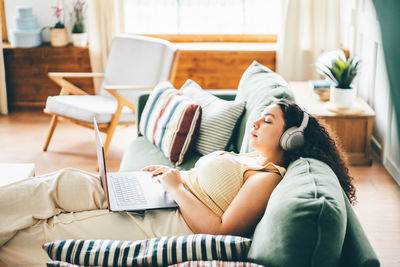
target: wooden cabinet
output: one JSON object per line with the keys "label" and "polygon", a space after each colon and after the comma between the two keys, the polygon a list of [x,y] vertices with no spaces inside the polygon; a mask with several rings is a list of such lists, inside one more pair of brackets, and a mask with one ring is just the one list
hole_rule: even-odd
{"label": "wooden cabinet", "polygon": [[[47,96],[58,95],[60,91],[59,86],[49,79],[47,75],[48,72],[91,72],[90,60],[89,59],[88,48],[75,47],[70,45],[65,47],[53,47],[46,44],[42,46],[31,48],[15,48],[5,45],[3,49],[5,66],[8,104],[10,109],[23,108],[44,108]],[[91,79],[70,79],[75,84],[89,93],[93,93],[93,83]]]}
{"label": "wooden cabinet", "polygon": [[347,110],[337,110],[335,113],[328,102],[320,101],[318,96],[313,91],[310,87],[307,82],[290,82],[289,85],[294,92],[297,104],[304,107],[311,114],[324,121],[336,135],[339,139],[351,165],[371,165],[372,161],[371,156],[371,140],[373,121],[375,114],[374,110],[361,98],[357,97],[356,101],[351,109]]}

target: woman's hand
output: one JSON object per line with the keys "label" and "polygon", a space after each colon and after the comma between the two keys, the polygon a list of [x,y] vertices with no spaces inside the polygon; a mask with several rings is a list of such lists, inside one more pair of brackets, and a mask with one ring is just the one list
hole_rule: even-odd
{"label": "woman's hand", "polygon": [[157,165],[152,165],[142,168],[141,171],[153,172],[152,173],[152,175],[157,175],[162,174],[166,172],[171,169],[171,168],[167,166]]}
{"label": "woman's hand", "polygon": [[159,177],[159,181],[166,191],[172,195],[173,195],[176,190],[180,188],[183,184],[183,181],[181,176],[179,170],[173,169],[169,169],[169,170],[162,174],[160,178]]}
{"label": "woman's hand", "polygon": [[156,176],[161,174],[162,175],[158,178],[157,178],[159,183],[163,186],[165,190],[171,194],[182,185],[183,185],[183,181],[181,176],[179,170],[174,169],[167,166],[157,165],[151,165],[146,167],[145,167],[140,171],[145,171],[152,172],[152,175]]}

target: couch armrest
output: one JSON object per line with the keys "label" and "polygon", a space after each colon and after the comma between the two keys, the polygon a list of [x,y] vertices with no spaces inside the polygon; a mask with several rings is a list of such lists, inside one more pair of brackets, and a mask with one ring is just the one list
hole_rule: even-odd
{"label": "couch armrest", "polygon": [[139,128],[141,115],[151,92],[149,91],[145,91],[147,92],[142,92],[138,97],[137,107],[136,112],[136,120],[137,130],[138,136],[142,136],[141,135]]}
{"label": "couch armrest", "polygon": [[[148,99],[151,92],[152,91],[144,91],[138,96],[138,100],[136,110],[136,118],[137,132],[139,137],[141,135],[139,130],[140,120],[141,115],[143,111],[145,105]],[[231,101],[235,100],[237,90],[225,89],[220,89],[216,90],[206,90],[221,99]]]}

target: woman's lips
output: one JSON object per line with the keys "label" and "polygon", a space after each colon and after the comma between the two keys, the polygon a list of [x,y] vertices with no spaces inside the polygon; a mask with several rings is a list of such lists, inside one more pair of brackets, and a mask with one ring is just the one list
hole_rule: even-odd
{"label": "woman's lips", "polygon": [[251,136],[253,137],[257,137],[257,135],[253,132],[251,132]]}

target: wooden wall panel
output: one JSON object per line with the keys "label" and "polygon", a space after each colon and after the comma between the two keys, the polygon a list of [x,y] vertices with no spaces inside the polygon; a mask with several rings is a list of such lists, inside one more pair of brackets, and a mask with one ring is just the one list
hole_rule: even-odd
{"label": "wooden wall panel", "polygon": [[[4,47],[4,56],[6,76],[8,102],[10,109],[23,108],[44,108],[47,96],[58,95],[60,91],[59,86],[49,79],[47,75],[48,72],[91,72],[90,60],[89,59],[88,49],[70,46],[64,47],[52,47],[47,45],[31,48],[20,48]],[[93,83],[91,79],[71,79],[76,85],[90,93],[93,93]]]}
{"label": "wooden wall panel", "polygon": [[175,87],[180,88],[188,78],[189,78],[200,84],[204,89],[236,89],[243,73],[250,64],[255,60],[275,71],[276,51],[191,51],[183,50],[179,51],[177,71],[176,77],[173,83]]}
{"label": "wooden wall panel", "polygon": [[[47,46],[31,48],[18,48],[4,47],[8,101],[10,108],[44,108],[47,96],[58,95],[60,88],[47,77],[48,72],[91,72],[88,49],[69,46],[58,48]],[[181,87],[188,78],[192,79],[206,89],[236,89],[243,73],[250,64],[255,60],[275,71],[276,51],[240,51],[180,50],[177,55],[177,69],[175,78],[172,82],[177,88]],[[88,92],[93,93],[92,79],[71,79],[69,80]]]}

